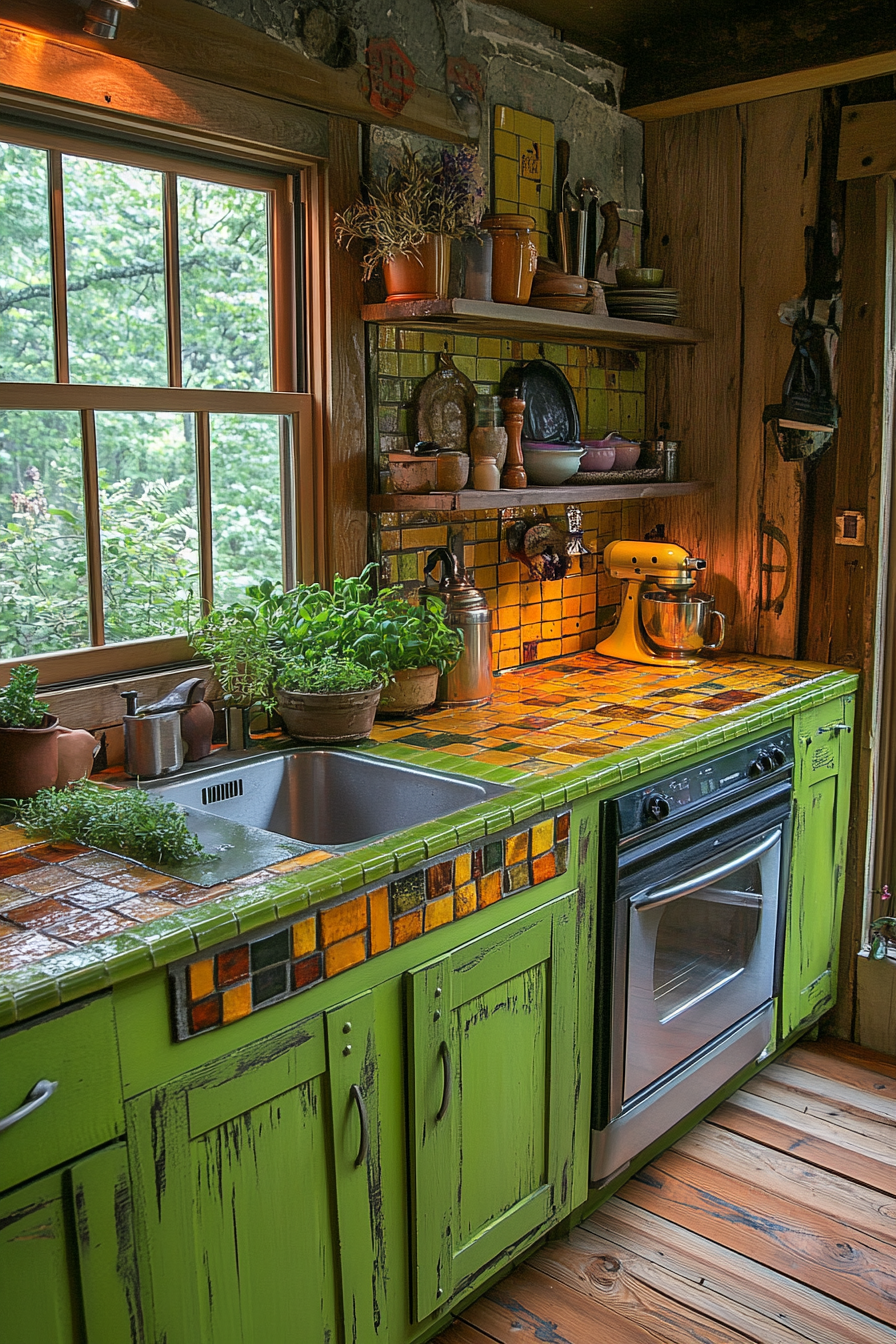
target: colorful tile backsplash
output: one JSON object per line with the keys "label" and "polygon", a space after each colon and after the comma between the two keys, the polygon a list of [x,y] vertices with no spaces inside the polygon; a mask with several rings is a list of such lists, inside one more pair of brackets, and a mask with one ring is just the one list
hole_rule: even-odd
{"label": "colorful tile backsplash", "polygon": [[503,835],[486,838],[372,889],[356,892],[282,927],[170,968],[176,1036],[181,1040],[236,1021],[274,1002],[290,998],[365,961],[517,893],[561,875],[569,868],[570,812],[564,811]]}
{"label": "colorful tile backsplash", "polygon": [[[564,532],[568,526],[563,506],[543,506],[458,513],[432,511],[385,513],[372,518],[374,552],[386,583],[401,583],[411,589],[422,583],[425,559],[432,547],[447,546],[464,559],[493,610],[492,665],[498,671],[593,648],[599,628],[615,620],[621,593],[620,584],[603,576],[597,557],[608,540],[641,537],[641,507],[637,501],[583,505],[584,540],[590,555],[574,560],[565,579],[546,583],[535,582],[507,549],[506,531],[514,519],[548,517]],[[373,451],[381,492],[387,492],[389,451],[405,450],[416,436],[410,407],[416,386],[436,368],[438,351],[445,349],[481,393],[496,394],[506,370],[521,362],[544,356],[562,368],[575,392],[584,437],[599,437],[612,428],[636,438],[644,437],[644,356],[634,352],[516,341],[441,331],[416,332],[380,326],[370,349],[375,427]]]}

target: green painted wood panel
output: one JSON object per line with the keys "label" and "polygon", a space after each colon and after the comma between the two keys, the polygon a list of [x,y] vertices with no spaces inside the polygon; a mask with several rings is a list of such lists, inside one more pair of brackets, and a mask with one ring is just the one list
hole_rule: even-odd
{"label": "green painted wood panel", "polygon": [[132,1200],[126,1148],[125,1143],[115,1143],[89,1155],[72,1166],[69,1173],[81,1295],[88,1344],[140,1344],[143,1338],[139,1280],[137,1272]]}
{"label": "green painted wood panel", "polygon": [[111,996],[107,993],[0,1034],[0,1115],[5,1115],[21,1106],[36,1083],[43,1079],[59,1083],[55,1093],[38,1109],[0,1135],[0,1190],[8,1189],[117,1137],[123,1132],[121,1081]]}
{"label": "green painted wood panel", "polygon": [[782,988],[782,1036],[811,1021],[834,1004],[843,895],[852,762],[852,733],[844,729],[831,732],[832,725],[845,724],[851,729],[854,716],[854,699],[849,695],[797,715],[794,722],[795,769],[791,876]]}
{"label": "green painted wood panel", "polygon": [[[384,1326],[386,1282],[386,1230],[383,1215],[377,1044],[375,1035],[373,995],[369,992],[352,999],[326,1015],[328,1058],[334,1157],[334,1173],[344,1344],[373,1344]],[[367,1143],[362,1118],[366,1120]]]}
{"label": "green painted wood panel", "polygon": [[[128,1135],[145,1248],[144,1272],[151,1296],[149,1337],[163,1344],[292,1344],[299,1338],[325,1342],[338,1339],[338,1278],[331,1197],[332,1137],[326,1084],[323,1018],[319,1017],[127,1104]],[[217,1098],[215,1126],[191,1138],[188,1099],[193,1088],[212,1091]],[[288,1089],[257,1103],[251,1093],[268,1094],[267,1072],[283,1081],[282,1055],[292,1051],[298,1057]],[[229,1116],[221,1102],[232,1083],[233,1104]],[[320,1071],[308,1076],[305,1060]]]}
{"label": "green painted wood panel", "polygon": [[0,1201],[0,1282],[2,1294],[0,1309],[0,1338],[7,1344],[72,1344],[81,1339],[74,1256],[67,1234],[64,1192],[64,1173],[55,1173],[34,1181]]}
{"label": "green painted wood panel", "polygon": [[578,904],[575,893],[557,898],[408,975],[411,1130],[412,1234],[414,1238],[415,1320],[441,1310],[487,1268],[497,1266],[529,1237],[559,1219],[569,1207],[575,1104],[581,1078],[574,1028],[578,998],[576,983]]}

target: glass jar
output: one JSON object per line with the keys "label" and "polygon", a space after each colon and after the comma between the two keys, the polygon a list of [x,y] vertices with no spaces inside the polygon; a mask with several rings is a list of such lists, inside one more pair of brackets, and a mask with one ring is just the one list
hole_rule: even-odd
{"label": "glass jar", "polygon": [[499,214],[485,217],[480,223],[493,237],[492,300],[498,303],[526,304],[529,300],[538,257],[534,235],[535,221],[531,216]]}
{"label": "glass jar", "polygon": [[507,435],[503,425],[503,418],[499,396],[479,395],[476,402],[476,423],[470,435],[470,454],[474,464],[487,457],[494,458],[499,476],[504,466],[507,449]]}

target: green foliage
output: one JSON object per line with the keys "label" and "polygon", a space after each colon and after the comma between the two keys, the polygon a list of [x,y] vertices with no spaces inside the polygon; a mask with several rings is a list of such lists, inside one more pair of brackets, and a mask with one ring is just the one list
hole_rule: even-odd
{"label": "green foliage", "polygon": [[[68,155],[64,158],[69,350],[73,382],[163,386],[168,380],[160,173]],[[0,411],[0,657],[19,657],[89,645],[84,494],[81,476],[81,423],[77,411]],[[171,598],[197,584],[198,561],[195,421],[189,414],[125,411],[96,414],[106,642],[173,633]],[[178,177],[178,218],[184,386],[269,390],[271,383],[266,194],[256,190]],[[0,382],[53,382],[55,370],[46,152],[0,142]],[[279,416],[224,413],[211,415],[211,467],[216,601],[231,601],[260,574],[279,571],[280,559]]]}
{"label": "green foliage", "polygon": [[22,664],[12,668],[8,685],[0,691],[0,726],[11,728],[28,728],[42,726],[44,716],[49,710],[48,704],[35,698],[39,675],[37,668],[27,664]]}
{"label": "green foliage", "polygon": [[443,150],[434,162],[420,158],[405,145],[400,160],[390,168],[384,179],[367,184],[363,198],[335,217],[335,235],[338,245],[347,247],[355,239],[368,243],[362,262],[364,279],[370,279],[378,264],[395,256],[411,254],[422,243],[427,234],[442,234],[454,239],[476,234],[485,203],[484,183],[477,152],[464,147]]}
{"label": "green foliage", "polygon": [[370,691],[381,686],[383,679],[381,674],[349,659],[327,654],[316,662],[307,662],[301,659],[292,659],[284,663],[278,678],[280,688],[287,691],[320,694],[331,694]]}
{"label": "green foliage", "polygon": [[399,587],[384,590],[378,597],[375,606],[383,651],[391,671],[411,669],[434,665],[443,673],[455,665],[463,653],[464,639],[462,632],[446,624],[444,603],[438,598],[423,595],[419,605],[412,605],[406,601]]}
{"label": "green foliage", "polygon": [[18,818],[29,836],[42,835],[52,842],[72,841],[132,857],[150,863],[186,862],[208,856],[198,838],[189,831],[183,811],[173,803],[158,801],[141,789],[107,790],[83,780],[62,789],[44,789],[18,807]]}
{"label": "green foliage", "polygon": [[224,607],[214,607],[189,630],[190,641],[197,654],[209,660],[226,696],[237,706],[249,707],[255,704],[271,711],[276,705],[273,687],[281,660],[275,650],[273,636],[267,613],[261,605],[237,602]]}

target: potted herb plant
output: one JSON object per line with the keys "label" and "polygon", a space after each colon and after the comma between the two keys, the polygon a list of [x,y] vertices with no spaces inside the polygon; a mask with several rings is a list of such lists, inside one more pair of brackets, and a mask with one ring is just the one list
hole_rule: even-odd
{"label": "potted herb plant", "polygon": [[419,605],[409,603],[398,588],[389,588],[378,596],[375,606],[378,615],[382,649],[389,667],[390,678],[381,698],[378,712],[386,714],[412,714],[433,704],[436,698],[439,676],[457,663],[464,650],[463,632],[448,625],[444,615],[445,607],[441,600],[422,594]]}
{"label": "potted herb plant", "polygon": [[383,684],[382,674],[349,659],[327,654],[313,662],[301,657],[288,660],[280,670],[276,692],[277,707],[289,735],[301,741],[322,742],[356,741],[370,736]]}
{"label": "potted herb plant", "polygon": [[19,799],[31,797],[41,789],[50,787],[55,783],[58,770],[58,756],[57,745],[58,719],[50,714],[48,704],[35,698],[39,675],[38,668],[28,664],[21,664],[12,668],[7,686],[0,690],[0,796]]}
{"label": "potted herb plant", "polygon": [[435,161],[425,159],[405,146],[398,162],[390,168],[383,179],[366,184],[362,199],[335,216],[335,234],[338,245],[347,247],[357,239],[367,244],[362,260],[364,280],[369,280],[377,266],[381,265],[389,302],[447,297],[451,239],[479,236],[478,226],[485,204],[483,175],[477,152],[465,147],[443,149]]}

